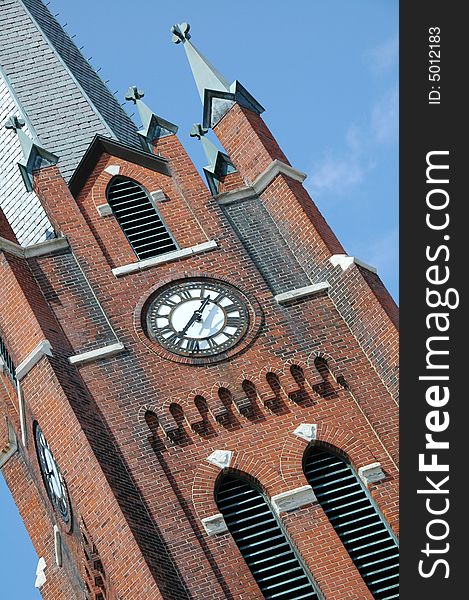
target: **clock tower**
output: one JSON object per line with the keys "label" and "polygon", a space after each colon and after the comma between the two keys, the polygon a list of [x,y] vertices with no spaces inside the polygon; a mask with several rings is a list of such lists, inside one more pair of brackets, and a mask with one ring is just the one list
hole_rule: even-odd
{"label": "clock tower", "polygon": [[[291,165],[262,119],[263,107],[239,81],[228,82],[193,45],[188,23],[173,25],[172,42],[184,48],[202,103],[201,121],[191,131],[208,156],[204,182],[186,153],[170,115],[157,115],[139,87],[130,86],[125,99],[136,107],[142,126],[138,129],[40,0],[0,0],[0,269],[3,291],[0,297],[0,465],[39,557],[36,584],[45,600],[322,599],[398,599],[398,470],[397,309],[373,267],[346,253],[302,185],[306,175]],[[206,134],[212,129],[224,150],[217,148]]]}

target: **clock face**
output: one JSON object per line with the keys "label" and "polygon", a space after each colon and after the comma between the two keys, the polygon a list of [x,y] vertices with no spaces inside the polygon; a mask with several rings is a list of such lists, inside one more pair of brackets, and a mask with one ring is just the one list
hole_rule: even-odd
{"label": "clock face", "polygon": [[151,337],[160,343],[164,348],[178,355],[195,357],[212,356],[226,351],[235,345],[243,336],[249,323],[248,311],[242,296],[236,289],[228,285],[210,280],[194,280],[175,283],[157,296],[152,302],[147,313],[147,327]]}
{"label": "clock face", "polygon": [[68,524],[71,516],[70,505],[66,486],[63,477],[45,438],[39,426],[36,424],[35,433],[36,447],[41,471],[46,488],[50,499],[63,521]]}

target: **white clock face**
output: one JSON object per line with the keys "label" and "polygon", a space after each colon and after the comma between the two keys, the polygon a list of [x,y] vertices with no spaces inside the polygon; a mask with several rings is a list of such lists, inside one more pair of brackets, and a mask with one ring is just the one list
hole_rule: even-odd
{"label": "white clock face", "polygon": [[52,503],[59,513],[65,523],[70,523],[70,508],[68,495],[63,477],[51,451],[45,438],[39,426],[36,424],[35,433],[36,447],[41,471],[47,491]]}
{"label": "white clock face", "polygon": [[248,324],[248,314],[244,301],[239,292],[230,286],[209,280],[194,280],[175,283],[154,299],[149,308],[147,316],[147,325],[150,335],[164,347],[176,354],[193,357],[219,354],[229,349],[239,341],[245,332]]}

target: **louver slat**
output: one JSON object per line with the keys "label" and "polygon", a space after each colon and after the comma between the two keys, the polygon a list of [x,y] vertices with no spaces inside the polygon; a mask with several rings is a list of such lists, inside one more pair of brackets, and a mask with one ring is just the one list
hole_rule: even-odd
{"label": "louver slat", "polygon": [[136,255],[140,260],[149,258],[171,251],[177,250],[176,244],[144,189],[138,184],[130,180],[115,178],[107,190],[107,198],[115,216]]}
{"label": "louver slat", "polygon": [[348,464],[339,457],[319,448],[313,448],[306,457],[304,469],[306,477],[313,489],[318,500],[373,596],[377,600],[390,600],[399,598],[399,558],[397,545],[388,528],[356,474]]}
{"label": "louver slat", "polygon": [[271,600],[319,600],[314,587],[270,507],[265,499],[258,490],[243,480],[227,475],[222,481],[217,491],[217,504],[234,539],[265,598]]}

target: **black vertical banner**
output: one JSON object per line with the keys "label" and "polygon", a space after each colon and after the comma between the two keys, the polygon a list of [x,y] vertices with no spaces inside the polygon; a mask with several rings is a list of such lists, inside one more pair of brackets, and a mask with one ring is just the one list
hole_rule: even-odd
{"label": "black vertical banner", "polygon": [[469,199],[465,184],[469,174],[467,142],[469,135],[466,93],[469,70],[465,64],[467,57],[468,24],[463,15],[464,3],[428,1],[401,3],[400,24],[400,150],[401,324],[401,451],[402,477],[401,500],[401,599],[445,600],[468,597],[466,589],[469,494],[467,490],[469,478],[467,443],[469,432],[466,415],[469,399],[465,378],[469,371],[469,316],[467,310],[467,284],[469,265],[466,248],[469,237]]}

